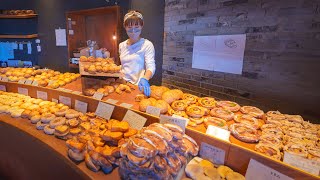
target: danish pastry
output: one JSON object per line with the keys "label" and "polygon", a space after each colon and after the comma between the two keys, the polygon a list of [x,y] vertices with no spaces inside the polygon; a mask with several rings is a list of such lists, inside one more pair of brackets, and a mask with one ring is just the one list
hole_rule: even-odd
{"label": "danish pastry", "polygon": [[213,116],[220,118],[221,118],[228,121],[233,120],[234,116],[234,113],[231,111],[227,109],[219,108],[214,108],[210,111],[210,115]]}
{"label": "danish pastry", "polygon": [[217,106],[228,110],[234,112],[235,112],[239,111],[241,107],[240,106],[240,105],[234,102],[230,101],[218,101],[217,104]]}
{"label": "danish pastry", "polygon": [[178,100],[173,102],[172,102],[171,106],[173,110],[178,111],[184,111],[188,106],[188,102],[184,100]]}
{"label": "danish pastry", "polygon": [[290,143],[286,145],[285,145],[283,149],[285,152],[299,156],[307,158],[306,157],[308,156],[308,152],[306,148],[307,147],[305,147],[302,145],[300,144]]}
{"label": "danish pastry", "polygon": [[184,93],[182,99],[188,102],[188,104],[194,104],[198,101],[199,97],[188,93]]}
{"label": "danish pastry", "polygon": [[252,116],[247,114],[243,115],[242,114],[238,114],[234,116],[234,120],[235,122],[245,124],[250,126],[256,129],[259,129],[259,123],[258,119],[257,119]]}
{"label": "danish pastry", "polygon": [[208,97],[201,97],[203,98],[199,98],[198,101],[198,105],[202,107],[207,108],[209,110],[213,109],[216,105],[216,102],[214,98]]}
{"label": "danish pastry", "polygon": [[262,143],[261,142],[255,146],[255,151],[259,152],[273,158],[277,160],[280,160],[281,158],[281,154],[279,148],[276,147],[271,144],[268,144]]}
{"label": "danish pastry", "polygon": [[264,114],[264,112],[260,109],[256,107],[250,106],[244,106],[240,108],[240,111],[245,114],[248,114],[254,117],[258,118],[262,118],[262,117]]}
{"label": "danish pastry", "polygon": [[200,118],[204,116],[205,115],[205,111],[204,108],[200,107],[201,106],[192,105],[190,107],[189,105],[186,109],[186,114],[191,117],[194,118]]}
{"label": "danish pastry", "polygon": [[93,96],[95,94],[96,90],[92,88],[84,90],[83,94],[87,96]]}
{"label": "danish pastry", "polygon": [[209,125],[211,125],[224,129],[228,130],[228,126],[226,121],[220,118],[214,117],[208,117],[204,118],[204,123],[207,129]]}
{"label": "danish pastry", "polygon": [[251,126],[246,124],[237,123],[233,123],[235,124],[230,125],[230,129],[231,133],[235,138],[240,140],[241,141],[249,143],[255,143],[259,141],[259,135],[257,130]]}

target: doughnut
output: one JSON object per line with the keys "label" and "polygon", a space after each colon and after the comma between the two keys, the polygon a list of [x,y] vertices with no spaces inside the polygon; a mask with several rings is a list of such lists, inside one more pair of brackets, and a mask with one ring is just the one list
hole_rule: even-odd
{"label": "doughnut", "polygon": [[67,110],[65,117],[68,119],[78,118],[80,115],[81,114],[77,111],[72,109],[68,109],[70,110]]}
{"label": "doughnut", "polygon": [[44,128],[44,133],[50,135],[54,134],[55,129],[51,128],[50,125],[46,125]]}
{"label": "doughnut", "polygon": [[199,98],[198,101],[198,105],[202,107],[206,108],[210,110],[214,108],[216,106],[216,102],[214,98],[208,97],[201,97],[203,98]]}
{"label": "doughnut", "polygon": [[41,116],[41,122],[46,123],[48,123],[56,117],[54,114],[48,113]]}
{"label": "doughnut", "polygon": [[34,115],[36,116],[32,116],[30,119],[31,123],[34,124],[40,121],[41,117],[40,115]]}
{"label": "doughnut", "polygon": [[259,129],[259,123],[258,119],[257,119],[252,116],[247,114],[243,115],[242,114],[238,114],[234,116],[234,120],[235,122],[248,125],[256,129]]}
{"label": "doughnut", "polygon": [[43,130],[44,128],[47,124],[43,123],[40,121],[38,121],[36,125],[36,129],[39,130]]}
{"label": "doughnut", "polygon": [[211,125],[224,129],[228,130],[228,126],[226,121],[220,118],[214,117],[208,117],[204,118],[204,123],[207,129],[209,125]]}
{"label": "doughnut", "polygon": [[248,114],[256,118],[262,118],[262,117],[264,114],[264,112],[260,109],[256,107],[250,106],[242,106],[240,109],[241,112],[245,114]]}
{"label": "doughnut", "polygon": [[60,109],[54,113],[57,117],[62,117],[66,115],[67,110],[65,109]]}
{"label": "doughnut", "polygon": [[70,128],[74,128],[78,126],[80,122],[75,118],[71,119],[70,119],[66,121],[66,124],[69,125]]}
{"label": "doughnut", "polygon": [[233,120],[234,116],[234,113],[231,111],[226,109],[220,108],[214,108],[210,111],[210,115],[216,117],[221,118],[227,121]]}
{"label": "doughnut", "polygon": [[64,117],[57,117],[55,118],[49,122],[50,128],[54,128],[53,129],[57,126],[65,124],[66,120]]}
{"label": "doughnut", "polygon": [[199,97],[188,93],[184,93],[182,99],[188,102],[188,104],[193,104],[197,103],[197,102],[199,98]]}
{"label": "doughnut", "polygon": [[200,107],[201,106],[192,105],[190,107],[189,105],[186,109],[186,114],[191,117],[194,118],[200,118],[204,116],[205,115],[205,111],[204,108]]}
{"label": "doughnut", "polygon": [[218,101],[217,104],[217,106],[228,110],[234,112],[235,112],[239,111],[241,107],[240,106],[240,105],[234,102],[230,101]]}
{"label": "doughnut", "polygon": [[171,106],[173,110],[178,111],[184,111],[188,106],[188,102],[184,100],[178,100],[173,102],[172,102]]}
{"label": "doughnut", "polygon": [[229,129],[230,129],[232,135],[237,139],[244,142],[249,143],[255,143],[259,141],[259,135],[257,130],[251,126],[246,124],[239,123],[235,123],[231,125],[230,125]]}

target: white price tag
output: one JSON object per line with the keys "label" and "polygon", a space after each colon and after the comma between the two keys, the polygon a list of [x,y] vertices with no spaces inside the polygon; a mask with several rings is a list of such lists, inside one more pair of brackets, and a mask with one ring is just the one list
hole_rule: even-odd
{"label": "white price tag", "polygon": [[131,104],[125,103],[121,103],[120,106],[130,109],[133,105]]}
{"label": "white price tag", "polygon": [[230,131],[224,129],[211,125],[209,125],[207,129],[206,134],[211,135],[209,136],[213,136],[219,139],[224,140],[229,142],[230,132]]}
{"label": "white price tag", "polygon": [[27,85],[31,85],[33,81],[28,79],[25,81],[26,86]]}
{"label": "white price tag", "polygon": [[0,85],[0,91],[6,91],[6,86],[4,85]]}
{"label": "white price tag", "polygon": [[128,122],[131,127],[136,129],[141,130],[144,126],[147,120],[148,119],[130,110],[128,110],[123,119],[123,121],[124,121]]}
{"label": "white price tag", "polygon": [[206,159],[210,161],[215,164],[221,164],[223,165],[225,161],[225,151],[221,149],[216,147],[203,142],[202,141],[200,149],[200,153],[199,153],[201,158]]}
{"label": "white price tag", "polygon": [[59,103],[59,100],[58,100],[54,98],[52,98],[52,102]]}
{"label": "white price tag", "polygon": [[28,96],[28,89],[24,88],[18,87],[18,92],[19,94],[23,94],[27,96]]}
{"label": "white price tag", "polygon": [[87,109],[88,103],[83,102],[78,100],[75,100],[75,110],[79,111],[85,114],[86,112],[87,114]]}
{"label": "white price tag", "polygon": [[160,123],[165,124],[167,123],[172,124],[179,125],[177,126],[181,127],[181,128],[184,132],[187,124],[186,118],[179,117],[179,118],[171,116],[164,115],[160,115]]}
{"label": "white price tag", "polygon": [[38,86],[38,80],[37,82],[36,80],[32,82],[33,87],[34,86]]}
{"label": "white price tag", "polygon": [[317,176],[319,175],[320,171],[320,162],[315,161],[298,156],[285,152],[284,153],[284,158],[283,162],[284,162],[291,165],[301,169]]}
{"label": "white price tag", "polygon": [[112,105],[107,104],[102,102],[99,102],[98,106],[95,113],[96,115],[105,119],[109,120],[111,118],[113,111],[115,107]]}
{"label": "white price tag", "polygon": [[160,115],[160,113],[161,109],[153,106],[148,106],[146,110],[146,113],[159,117]]}
{"label": "white price tag", "polygon": [[70,97],[60,96],[59,97],[59,102],[68,106],[71,107],[71,98]]}
{"label": "white price tag", "polygon": [[266,166],[259,162],[251,158],[248,166],[247,171],[245,176],[246,180],[256,180],[258,176],[259,178],[259,180],[293,180],[293,179],[271,168],[267,166]]}
{"label": "white price tag", "polygon": [[8,77],[2,77],[2,81],[7,82],[9,81]]}
{"label": "white price tag", "polygon": [[48,96],[47,97],[47,92],[39,91],[37,91],[37,98],[44,100],[47,100]]}
{"label": "white price tag", "polygon": [[106,102],[111,104],[115,104],[119,101],[117,100],[111,99],[107,99]]}
{"label": "white price tag", "polygon": [[99,92],[95,92],[93,96],[93,98],[98,99],[96,100],[101,100],[103,98],[104,94]]}
{"label": "white price tag", "polygon": [[26,80],[25,79],[21,79],[17,82],[20,84],[24,84]]}
{"label": "white price tag", "polygon": [[83,93],[79,91],[74,91],[71,93],[79,95]]}

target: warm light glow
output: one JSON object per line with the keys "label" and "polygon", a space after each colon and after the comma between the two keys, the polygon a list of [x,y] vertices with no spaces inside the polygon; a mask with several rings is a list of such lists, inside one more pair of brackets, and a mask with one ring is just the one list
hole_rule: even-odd
{"label": "warm light glow", "polygon": [[113,36],[113,40],[116,40],[116,36],[114,34]]}

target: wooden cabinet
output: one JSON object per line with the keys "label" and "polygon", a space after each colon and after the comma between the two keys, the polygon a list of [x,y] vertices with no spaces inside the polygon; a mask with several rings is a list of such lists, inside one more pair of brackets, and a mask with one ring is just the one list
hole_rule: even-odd
{"label": "wooden cabinet", "polygon": [[[120,10],[119,6],[110,6],[112,7],[107,7],[67,12],[66,14],[67,30],[68,50],[68,54],[69,60],[74,57],[73,51],[81,47],[86,47],[86,40],[91,40],[96,41],[100,48],[106,48],[110,53],[110,57],[114,57],[116,62],[118,62],[118,40],[120,36],[120,30],[121,26],[120,19]],[[69,63],[69,68],[78,68],[78,66],[74,64]]]}

